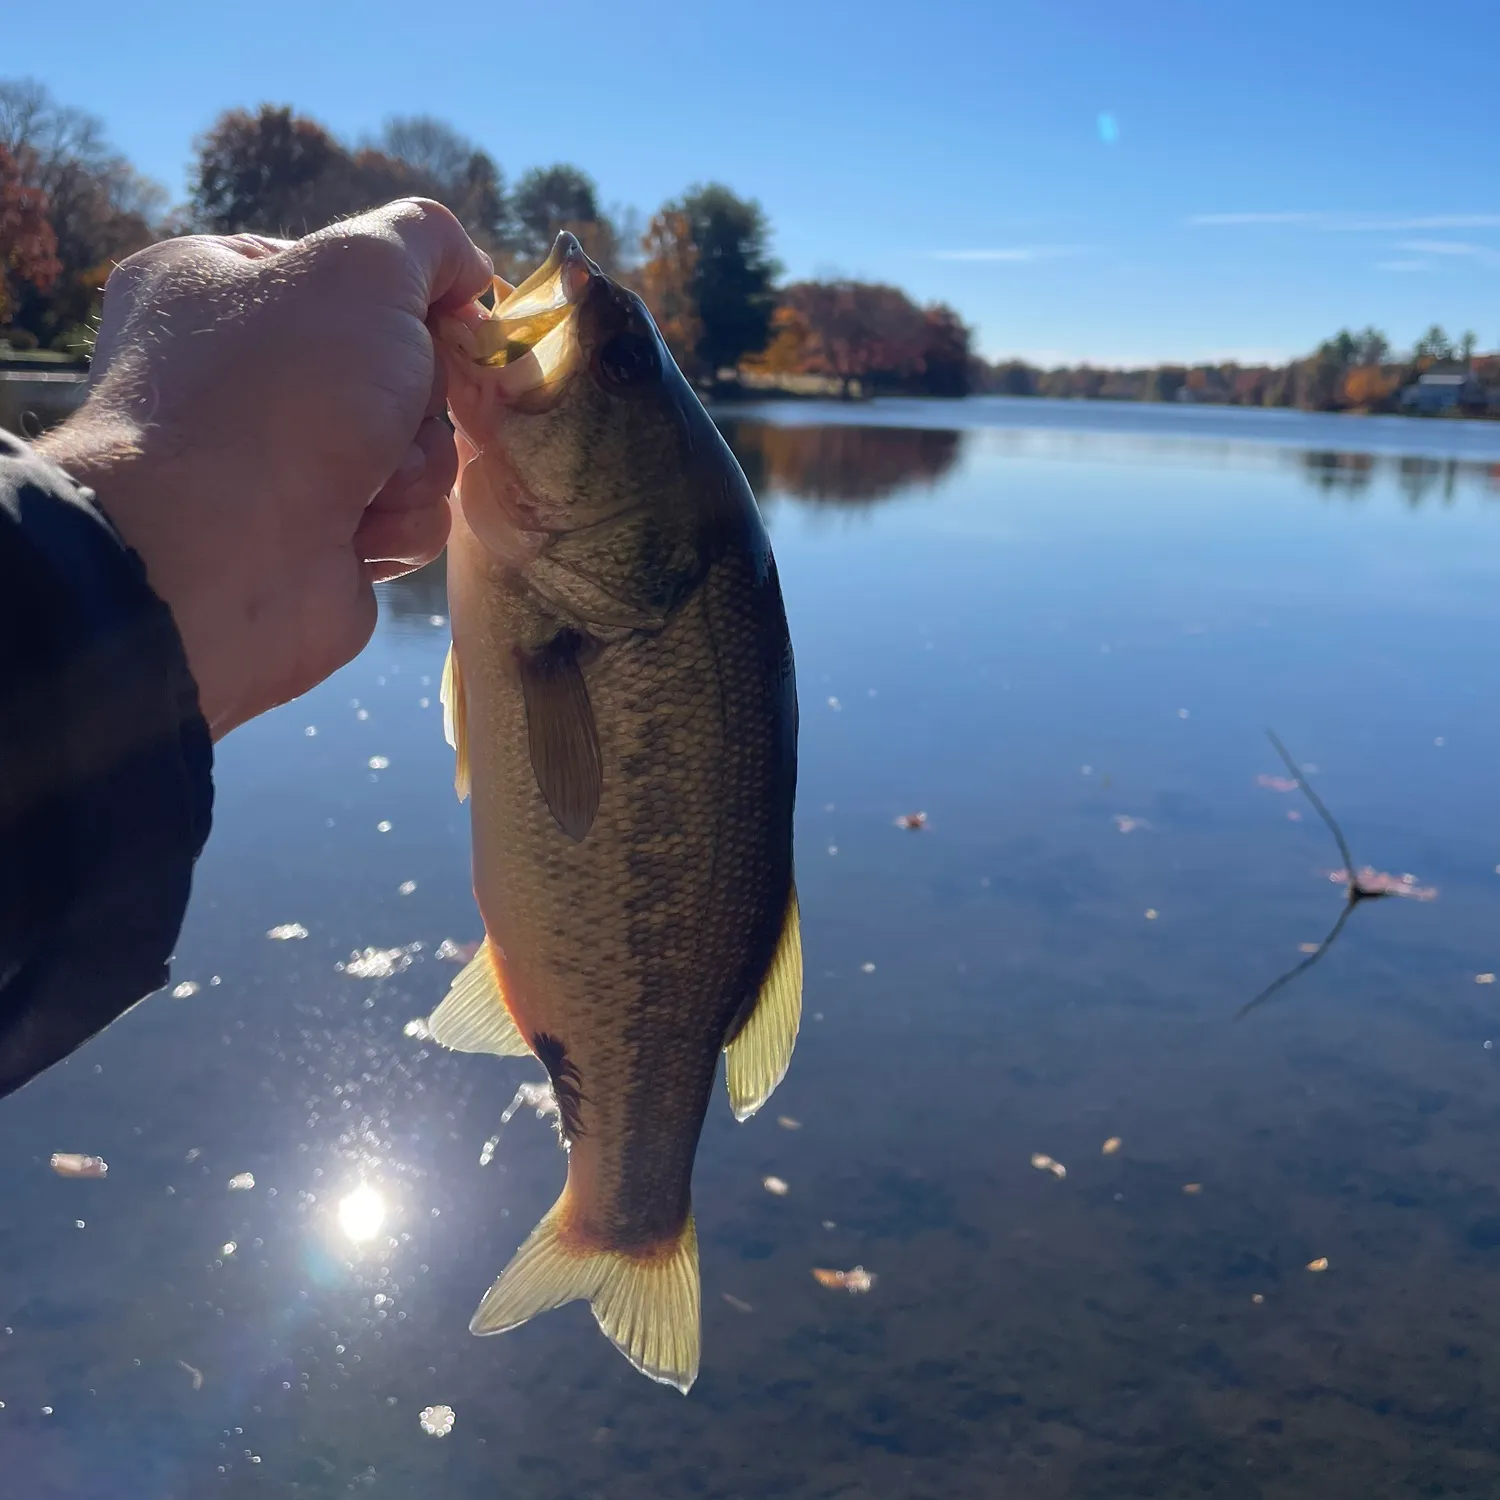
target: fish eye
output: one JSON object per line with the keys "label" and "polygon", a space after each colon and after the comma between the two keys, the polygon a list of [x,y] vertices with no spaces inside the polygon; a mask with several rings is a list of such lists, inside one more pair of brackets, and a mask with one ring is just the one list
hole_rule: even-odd
{"label": "fish eye", "polygon": [[600,373],[610,384],[625,387],[640,385],[659,377],[661,366],[654,341],[642,335],[626,331],[615,334],[600,348],[597,361]]}

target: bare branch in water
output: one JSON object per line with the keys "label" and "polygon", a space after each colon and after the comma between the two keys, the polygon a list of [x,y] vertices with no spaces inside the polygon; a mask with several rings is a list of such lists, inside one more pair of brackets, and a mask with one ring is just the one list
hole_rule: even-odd
{"label": "bare branch in water", "polygon": [[1267,729],[1267,736],[1304,795],[1334,836],[1344,862],[1343,866],[1353,882],[1356,865],[1341,829],[1321,800],[1308,784],[1301,769],[1294,761],[1274,731]]}
{"label": "bare branch in water", "polygon": [[1268,729],[1267,736],[1306,798],[1333,835],[1344,862],[1343,867],[1347,880],[1344,906],[1334,925],[1316,950],[1277,978],[1237,1012],[1236,1019],[1241,1019],[1268,1001],[1276,994],[1321,960],[1337,940],[1355,908],[1363,901],[1383,898],[1391,894],[1389,890],[1365,885],[1361,882],[1354,859],[1339,824],[1307,782],[1304,775],[1275,733]]}
{"label": "bare branch in water", "polygon": [[1303,973],[1321,960],[1337,939],[1358,903],[1358,898],[1350,895],[1331,930],[1314,952],[1277,978],[1237,1012],[1236,1019],[1242,1019],[1270,999],[1280,990],[1291,983]]}

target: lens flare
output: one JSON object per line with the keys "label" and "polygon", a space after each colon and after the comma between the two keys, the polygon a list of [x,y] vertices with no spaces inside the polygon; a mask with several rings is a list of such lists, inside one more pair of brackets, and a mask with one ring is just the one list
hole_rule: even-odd
{"label": "lens flare", "polygon": [[337,1213],[340,1228],[349,1239],[357,1243],[370,1240],[379,1232],[386,1218],[387,1208],[383,1197],[367,1183],[363,1183],[339,1201]]}

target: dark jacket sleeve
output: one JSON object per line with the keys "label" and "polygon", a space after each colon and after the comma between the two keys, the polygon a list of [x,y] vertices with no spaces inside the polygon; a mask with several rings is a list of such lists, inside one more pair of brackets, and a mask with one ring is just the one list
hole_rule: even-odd
{"label": "dark jacket sleeve", "polygon": [[86,491],[16,440],[0,433],[0,1095],[10,1092],[73,1050],[163,983],[186,905],[192,870],[210,825],[212,748],[171,613],[147,584],[145,571]]}

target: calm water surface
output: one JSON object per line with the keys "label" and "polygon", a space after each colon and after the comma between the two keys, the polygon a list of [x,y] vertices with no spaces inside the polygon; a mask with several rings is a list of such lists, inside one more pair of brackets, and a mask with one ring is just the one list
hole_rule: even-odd
{"label": "calm water surface", "polygon": [[[695,1179],[704,1286],[704,1372],[688,1400],[633,1375],[578,1304],[496,1340],[466,1333],[477,1298],[557,1192],[565,1166],[549,1127],[523,1110],[479,1158],[530,1065],[439,1053],[403,1033],[456,972],[437,948],[480,936],[436,694],[447,624],[440,576],[392,587],[370,649],[330,683],[221,746],[217,824],[179,950],[176,984],[0,1110],[0,1494],[20,1500],[175,1500],[201,1496],[826,1497],[1215,1497],[1329,1500],[1500,1494],[1500,989],[1475,980],[1500,968],[1500,428],[1262,413],[994,402],[746,409],[724,417],[768,514],[797,649],[802,708],[799,862],[808,976],[805,1026],[792,1071],[768,1109],[742,1127],[715,1098]],[[1362,906],[1327,959],[1243,1023],[1234,1011],[1326,931],[1340,909],[1334,844],[1302,799],[1256,781],[1284,774],[1262,734],[1277,728],[1346,829],[1357,859],[1438,893]],[[106,1181],[61,1181],[47,1167],[58,1149],[106,1156]],[[809,1270],[861,1264],[879,1277],[865,1297],[820,1288]],[[451,1436],[426,1436],[417,1414],[439,1402],[457,1412]],[[339,968],[367,948],[386,950],[387,978]]]}

